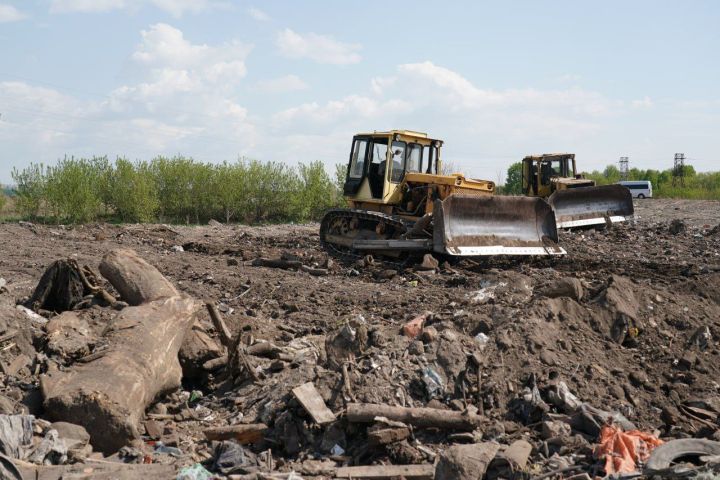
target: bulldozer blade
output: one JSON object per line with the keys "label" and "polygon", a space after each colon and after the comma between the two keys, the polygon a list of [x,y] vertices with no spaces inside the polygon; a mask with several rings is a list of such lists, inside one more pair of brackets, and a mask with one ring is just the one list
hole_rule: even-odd
{"label": "bulldozer blade", "polygon": [[627,187],[620,185],[602,185],[604,186],[581,187],[562,190],[558,190],[549,197],[548,201],[555,213],[558,228],[568,228],[621,222],[632,218],[634,214],[634,208],[631,194]]}
{"label": "bulldozer blade", "polygon": [[548,203],[541,198],[489,196],[451,195],[442,201],[436,200],[433,210],[434,231],[433,236],[433,247],[436,252],[459,256],[516,255],[561,255],[566,253],[558,244],[558,236],[554,213]]}

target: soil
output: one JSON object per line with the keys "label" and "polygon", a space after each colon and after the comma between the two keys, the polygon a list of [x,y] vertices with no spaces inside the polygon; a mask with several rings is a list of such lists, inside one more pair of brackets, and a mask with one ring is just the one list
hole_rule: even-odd
{"label": "soil", "polygon": [[[254,465],[266,465],[270,449],[276,470],[300,472],[305,477],[326,476],[323,469],[346,464],[433,462],[438,454],[462,438],[455,432],[415,429],[410,439],[377,449],[367,446],[367,426],[346,423],[341,415],[348,401],[415,407],[428,406],[458,410],[476,409],[483,415],[482,438],[508,444],[522,437],[534,445],[528,472],[539,474],[553,468],[553,453],[596,474],[599,463],[592,458],[593,434],[575,428],[560,441],[549,441],[547,421],[569,411],[550,394],[562,381],[579,400],[599,409],[622,414],[639,429],[666,438],[720,436],[717,423],[720,407],[720,202],[649,199],[635,201],[636,221],[608,229],[561,232],[560,243],[568,254],[561,258],[495,258],[452,261],[441,259],[437,271],[385,264],[379,260],[351,263],[329,259],[318,242],[318,225],[224,226],[109,225],[51,226],[24,223],[0,225],[0,276],[8,282],[0,296],[0,331],[19,333],[0,345],[0,357],[5,371],[21,354],[28,357],[17,373],[3,375],[2,395],[43,418],[38,376],[50,361],[69,366],[75,359],[57,345],[49,349],[43,326],[14,307],[29,298],[46,268],[58,259],[70,258],[95,270],[104,254],[118,247],[131,248],[161,271],[182,292],[217,304],[231,332],[248,345],[267,340],[294,357],[291,362],[255,356],[249,358],[260,379],[227,378],[222,369],[186,376],[183,390],[163,398],[149,411],[166,444],[176,445],[184,455],[163,460],[181,466],[203,461],[211,469],[216,445],[203,439],[203,428],[239,423],[266,423],[270,429],[263,443],[245,447]],[[338,424],[319,428],[291,394],[292,388],[312,380],[328,407],[342,418]],[[252,266],[255,259],[283,257],[314,268],[327,268],[329,274],[317,276],[301,270]],[[97,306],[82,311],[83,320],[100,329],[114,313]],[[415,340],[403,334],[403,325],[424,314],[424,330]],[[523,399],[535,381],[545,406]],[[199,324],[217,343],[219,336],[204,315]],[[152,452],[152,443],[146,438],[132,447]],[[79,346],[79,358],[95,348],[86,342]]]}

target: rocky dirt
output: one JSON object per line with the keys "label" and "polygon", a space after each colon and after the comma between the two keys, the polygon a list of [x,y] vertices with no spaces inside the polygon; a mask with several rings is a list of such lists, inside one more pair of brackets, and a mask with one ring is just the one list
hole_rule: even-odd
{"label": "rocky dirt", "polygon": [[[215,304],[245,352],[264,341],[273,344],[263,353],[246,355],[245,371],[215,358],[223,356],[218,333],[204,311],[197,321],[204,340],[182,351],[183,388],[157,400],[140,428],[145,435],[105,460],[167,463],[178,469],[200,463],[211,472],[264,476],[293,471],[304,477],[333,477],[341,465],[435,464],[451,445],[494,441],[505,447],[523,439],[532,446],[527,465],[516,464],[516,474],[532,476],[577,465],[576,472],[603,476],[602,462],[593,457],[600,422],[575,421],[582,403],[662,438],[704,437],[720,441],[720,345],[720,202],[657,200],[636,201],[636,221],[609,229],[561,232],[565,258],[502,258],[448,262],[441,258],[437,269],[401,268],[377,260],[352,263],[329,259],[318,243],[318,225],[230,226],[99,225],[51,226],[24,223],[1,225],[0,310],[1,411],[7,414],[28,412],[46,419],[38,378],[49,368],[67,368],[100,348],[102,330],[116,311],[96,305],[78,312],[83,322],[56,330],[15,307],[29,297],[46,268],[57,259],[72,258],[96,271],[102,256],[117,247],[130,248],[159,269],[180,291]],[[436,408],[479,414],[481,421],[474,433],[436,428],[412,428],[379,446],[367,425],[350,422],[344,414],[349,402]],[[217,461],[223,452],[238,445],[206,440],[203,431],[211,427],[262,423],[268,427],[260,439],[242,447],[223,468]],[[290,392],[309,381],[339,420],[320,426]],[[258,266],[257,258],[278,259],[289,269]],[[415,339],[402,326],[419,317]],[[86,451],[83,458],[104,458]]]}

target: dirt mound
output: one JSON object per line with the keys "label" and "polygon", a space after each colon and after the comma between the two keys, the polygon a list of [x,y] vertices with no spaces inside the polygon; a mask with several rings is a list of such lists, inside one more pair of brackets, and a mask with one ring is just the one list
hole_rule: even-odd
{"label": "dirt mound", "polygon": [[[159,396],[137,424],[140,439],[106,460],[167,462],[177,469],[200,464],[209,470],[260,476],[293,471],[308,477],[339,476],[345,467],[436,463],[452,446],[465,443],[484,447],[455,448],[443,456],[441,470],[460,475],[469,470],[456,463],[476,452],[494,452],[476,460],[487,470],[486,478],[507,478],[508,465],[522,465],[523,476],[567,468],[601,476],[604,462],[591,456],[603,423],[610,420],[670,439],[684,437],[719,438],[720,315],[720,238],[703,226],[716,210],[695,213],[692,207],[665,211],[659,202],[638,204],[638,222],[603,230],[563,231],[561,241],[569,256],[555,259],[480,259],[444,262],[435,269],[391,268],[379,261],[348,264],[329,260],[318,244],[317,226],[218,227],[102,226],[103,239],[96,238],[98,227],[1,226],[0,235],[6,253],[0,261],[0,274],[6,281],[0,297],[1,356],[5,381],[0,406],[11,413],[31,412],[44,419],[39,374],[73,369],[102,355],[107,346],[103,332],[118,314],[102,296],[78,288],[68,305],[34,304],[42,316],[15,307],[30,296],[49,264],[75,253],[78,264],[95,268],[109,249],[133,248],[184,294],[213,303],[224,319],[235,350],[227,353],[222,334],[203,309],[180,351],[183,387]],[[432,418],[478,418],[479,429],[471,432],[416,424],[427,406],[443,413]],[[392,407],[401,418],[373,418],[367,423],[352,421],[345,415],[350,404]],[[670,233],[668,211],[683,215],[684,231]],[[421,316],[419,335],[412,338],[402,326]],[[315,386],[310,397],[300,397],[293,390],[310,382]],[[203,432],[217,428],[225,436],[214,445]],[[521,438],[533,447],[528,451],[513,446]],[[77,306],[78,310],[58,315],[54,312]]]}

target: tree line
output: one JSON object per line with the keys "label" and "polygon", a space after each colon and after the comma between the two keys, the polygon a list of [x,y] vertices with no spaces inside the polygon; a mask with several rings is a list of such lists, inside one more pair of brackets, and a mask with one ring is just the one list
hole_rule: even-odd
{"label": "tree line", "polygon": [[300,222],[318,219],[326,209],[342,204],[341,186],[345,178],[345,165],[338,165],[332,176],[327,173],[322,162],[317,161],[292,167],[282,163],[243,159],[219,164],[206,163],[182,156],[158,157],[150,161],[131,161],[122,157],[110,162],[106,157],[83,158],[67,157],[50,166],[34,163],[24,169],[13,169],[12,176],[15,185],[12,198],[14,210],[23,217],[55,222],[80,223],[101,220],[130,222],[202,223],[212,219],[228,222]]}
{"label": "tree line", "polygon": [[[711,199],[720,200],[720,172],[696,172],[692,166],[686,165],[681,173],[684,186],[677,179],[673,186],[673,169],[660,170],[650,169],[645,170],[636,168],[629,169],[627,180],[647,180],[651,182],[653,187],[653,196],[658,197],[696,199]],[[502,188],[502,193],[518,195],[522,193],[522,163],[518,162],[511,165],[508,169],[505,184]],[[614,184],[622,180],[620,170],[614,165],[609,165],[601,171],[583,172],[584,177],[595,181],[597,185]]]}

